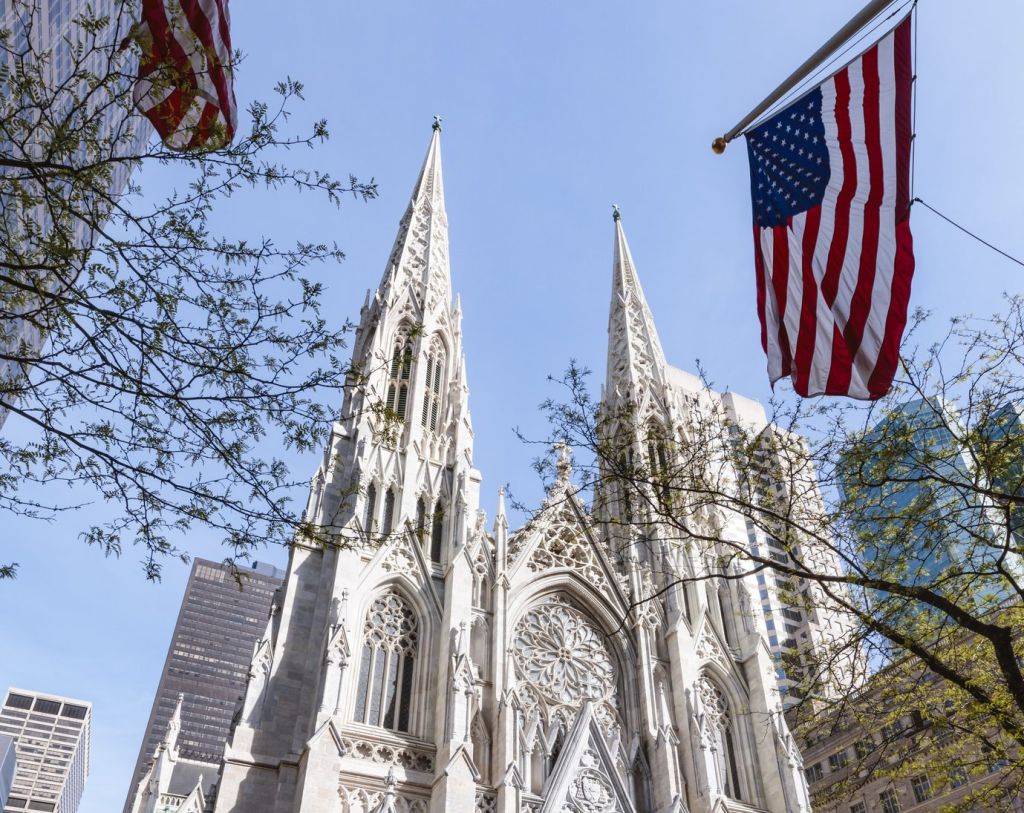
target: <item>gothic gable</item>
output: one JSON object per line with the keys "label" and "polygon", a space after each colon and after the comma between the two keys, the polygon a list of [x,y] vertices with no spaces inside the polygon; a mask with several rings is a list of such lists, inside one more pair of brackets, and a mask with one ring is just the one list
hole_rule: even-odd
{"label": "gothic gable", "polygon": [[411,531],[406,533],[400,532],[396,533],[379,549],[366,567],[362,580],[362,584],[382,582],[389,577],[401,577],[410,583],[418,593],[428,597],[428,603],[439,619],[443,613],[442,604],[431,578],[431,566],[426,560],[422,549]]}
{"label": "gothic gable", "polygon": [[727,672],[732,670],[733,662],[728,654],[728,650],[718,633],[713,627],[710,614],[705,613],[700,623],[698,632],[695,638],[696,642],[695,653],[702,665],[711,662],[717,663]]}
{"label": "gothic gable", "polygon": [[601,728],[593,713],[593,704],[588,701],[584,705],[567,739],[545,789],[545,802],[540,813],[590,813],[595,810],[604,813],[635,813],[635,809],[622,782],[613,757],[605,742]]}
{"label": "gothic gable", "polygon": [[512,562],[509,577],[514,584],[518,579],[529,579],[531,574],[543,573],[564,569],[575,574],[597,591],[618,605],[623,612],[628,604],[625,598],[625,579],[610,563],[606,554],[597,543],[594,531],[575,494],[559,484],[552,490],[539,514],[509,540],[509,557]]}

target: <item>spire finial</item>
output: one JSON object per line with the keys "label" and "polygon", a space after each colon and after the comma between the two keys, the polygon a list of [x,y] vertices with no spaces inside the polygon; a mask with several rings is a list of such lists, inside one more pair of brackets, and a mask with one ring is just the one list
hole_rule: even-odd
{"label": "spire finial", "polygon": [[434,115],[432,129],[435,131],[441,131],[442,127],[442,123],[443,119],[440,115]]}
{"label": "spire finial", "polygon": [[616,204],[612,203],[613,215],[613,220],[617,222],[621,219],[620,207]]}
{"label": "spire finial", "polygon": [[554,448],[557,454],[557,460],[555,465],[558,481],[560,483],[568,483],[572,472],[572,458],[570,446],[564,439],[555,443]]}

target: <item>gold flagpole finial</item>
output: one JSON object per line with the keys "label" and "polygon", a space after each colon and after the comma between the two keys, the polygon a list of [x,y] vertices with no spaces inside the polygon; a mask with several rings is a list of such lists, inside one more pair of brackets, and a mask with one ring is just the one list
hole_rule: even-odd
{"label": "gold flagpole finial", "polygon": [[718,137],[713,140],[711,147],[714,153],[720,155],[724,153],[727,146],[727,142],[724,137]]}

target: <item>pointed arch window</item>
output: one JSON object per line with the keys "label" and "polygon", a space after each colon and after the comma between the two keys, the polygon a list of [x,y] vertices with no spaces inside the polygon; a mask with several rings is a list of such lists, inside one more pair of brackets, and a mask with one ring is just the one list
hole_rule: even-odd
{"label": "pointed arch window", "polygon": [[742,798],[736,749],[734,723],[725,693],[703,675],[698,681],[698,690],[703,711],[703,726],[710,741],[715,758],[718,777],[722,791],[727,796],[738,799]]}
{"label": "pointed arch window", "polygon": [[647,437],[647,449],[652,483],[661,503],[667,505],[670,499],[670,492],[669,481],[670,477],[669,464],[669,454],[665,431],[655,421],[648,426]]}
{"label": "pointed arch window", "polygon": [[425,388],[421,418],[421,425],[431,431],[436,431],[441,413],[441,394],[443,390],[443,383],[446,355],[443,343],[435,336],[425,363]]}
{"label": "pointed arch window", "polygon": [[417,539],[422,548],[424,544],[426,535],[426,510],[425,503],[422,497],[417,500],[416,513],[416,521],[415,528]]}
{"label": "pointed arch window", "polygon": [[366,492],[366,499],[364,519],[364,530],[368,532],[372,531],[375,517],[376,508],[377,490],[375,484],[370,483]]}
{"label": "pointed arch window", "polygon": [[444,507],[440,500],[436,503],[432,519],[430,557],[432,562],[440,564],[442,560],[442,555],[444,531]]}
{"label": "pointed arch window", "polygon": [[393,350],[390,367],[390,379],[388,389],[386,406],[400,421],[404,421],[406,417],[413,354],[412,343],[403,331],[398,337]]}
{"label": "pointed arch window", "polygon": [[396,498],[395,497],[395,492],[393,488],[389,488],[385,495],[382,532],[386,536],[393,530]]}
{"label": "pointed arch window", "polygon": [[619,462],[621,476],[620,485],[622,501],[623,520],[627,524],[632,523],[633,517],[633,510],[630,492],[632,485],[631,479],[633,475],[632,466],[632,450],[630,450],[628,461],[625,454],[620,455]]}
{"label": "pointed arch window", "polygon": [[410,731],[413,681],[418,644],[418,622],[414,611],[399,593],[391,591],[375,598],[368,611],[364,626],[364,641],[355,711],[355,722],[406,732]]}

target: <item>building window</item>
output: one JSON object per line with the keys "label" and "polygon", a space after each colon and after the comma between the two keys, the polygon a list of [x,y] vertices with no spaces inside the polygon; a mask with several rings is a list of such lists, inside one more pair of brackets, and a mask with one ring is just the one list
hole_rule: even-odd
{"label": "building window", "polygon": [[817,782],[822,780],[824,775],[822,764],[819,762],[805,768],[805,778],[809,784]]}
{"label": "building window", "polygon": [[911,783],[915,799],[919,803],[923,802],[931,798],[933,794],[929,777],[926,775],[922,775],[912,778]]}
{"label": "building window", "polygon": [[833,772],[838,771],[844,768],[848,765],[848,754],[845,749],[830,755],[829,760],[830,768]]}
{"label": "building window", "polygon": [[422,548],[425,541],[426,532],[425,528],[426,516],[426,508],[423,498],[417,499],[416,514],[416,523],[415,527],[417,539]]}
{"label": "building window", "polygon": [[856,802],[850,806],[850,813],[866,813],[866,806],[864,802]]}
{"label": "building window", "polygon": [[355,715],[357,722],[405,732],[410,731],[410,722],[414,669],[418,643],[418,627],[415,613],[399,594],[392,591],[377,597],[370,606],[364,626],[364,644],[360,669]]}
{"label": "building window", "polygon": [[382,531],[385,536],[391,533],[393,529],[395,508],[395,493],[393,487],[385,493],[383,523]]}
{"label": "building window", "polygon": [[375,484],[371,483],[367,488],[366,495],[366,503],[364,519],[364,528],[366,532],[372,531],[375,516],[376,506],[377,490]]}
{"label": "building window", "polygon": [[865,738],[856,742],[854,746],[856,757],[859,759],[864,759],[874,751],[875,745],[871,738]]}
{"label": "building window", "polygon": [[35,700],[33,711],[55,715],[59,714],[61,707],[61,703],[55,701],[39,698]]}
{"label": "building window", "polygon": [[8,697],[5,704],[5,706],[22,709],[31,709],[33,700],[31,697],[23,695],[11,693]]}
{"label": "building window", "polygon": [[727,700],[723,692],[703,676],[698,683],[698,690],[703,710],[703,723],[711,737],[721,781],[726,796],[738,799],[742,798],[732,721]]}
{"label": "building window", "polygon": [[653,483],[660,501],[664,506],[670,502],[670,490],[669,481],[670,477],[668,451],[664,430],[657,423],[652,423],[648,428],[647,442],[648,446],[648,457]]}
{"label": "building window", "polygon": [[409,381],[411,376],[412,352],[412,345],[406,336],[400,334],[394,348],[390,368],[390,380],[388,389],[386,406],[399,421],[405,421],[408,398]]}
{"label": "building window", "polygon": [[882,813],[901,813],[901,808],[896,789],[890,788],[879,794],[879,800]]}
{"label": "building window", "polygon": [[988,771],[990,774],[999,772],[1009,767],[1009,761],[1004,758],[996,758],[989,761],[987,765]]}
{"label": "building window", "polygon": [[435,338],[426,360],[425,381],[425,388],[421,418],[421,424],[431,431],[436,431],[441,410],[441,397],[444,375],[445,349],[439,339]]}
{"label": "building window", "polygon": [[444,509],[440,499],[435,506],[432,520],[431,539],[430,557],[432,562],[437,563],[441,563],[442,559],[444,528]]}
{"label": "building window", "polygon": [[952,788],[958,788],[968,784],[968,776],[966,770],[962,767],[955,767],[950,774],[950,783]]}

